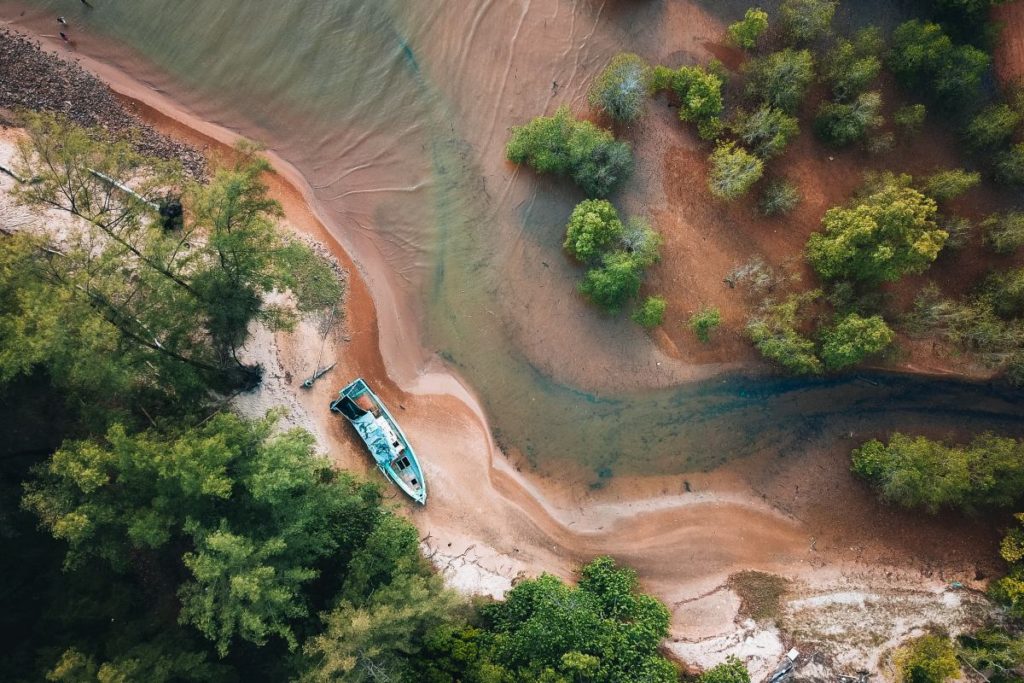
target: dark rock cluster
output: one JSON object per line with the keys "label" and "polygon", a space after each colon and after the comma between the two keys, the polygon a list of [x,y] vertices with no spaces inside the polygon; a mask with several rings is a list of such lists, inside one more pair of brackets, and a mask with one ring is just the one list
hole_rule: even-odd
{"label": "dark rock cluster", "polygon": [[18,33],[0,28],[0,108],[13,111],[26,110],[57,113],[80,125],[105,130],[113,137],[130,139],[141,154],[158,158],[179,160],[189,174],[197,179],[206,176],[206,160],[202,153],[190,146],[167,137],[146,124],[123,103],[104,83],[75,63],[64,60],[54,53],[46,52],[35,42]]}

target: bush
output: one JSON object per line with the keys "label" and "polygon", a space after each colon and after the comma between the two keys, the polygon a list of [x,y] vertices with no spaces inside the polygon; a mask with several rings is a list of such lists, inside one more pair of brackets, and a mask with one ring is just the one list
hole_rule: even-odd
{"label": "bush", "polygon": [[993,272],[987,277],[981,289],[982,294],[991,304],[993,310],[996,314],[1005,319],[1019,318],[1024,312],[1024,268]]}
{"label": "bush", "polygon": [[721,128],[720,117],[724,107],[721,91],[723,82],[719,76],[697,66],[689,67],[685,65],[672,74],[671,86],[680,99],[679,117],[682,121],[697,123],[700,137],[704,139],[713,139],[718,136]]}
{"label": "bush", "polygon": [[934,201],[914,189],[902,186],[898,180],[889,178],[870,194],[850,207],[835,207],[828,210],[822,220],[824,231],[812,234],[807,243],[806,256],[812,267],[825,279],[852,279],[875,282],[894,281],[906,274],[923,272],[936,258],[948,236],[935,222],[937,207]]}
{"label": "bush", "polygon": [[721,324],[721,315],[718,309],[713,307],[704,307],[689,318],[688,325],[698,339],[703,343],[708,343],[710,340],[710,333]]}
{"label": "bush", "polygon": [[666,300],[660,296],[649,296],[645,300],[633,313],[631,317],[634,322],[643,327],[649,329],[656,327],[662,324],[667,306]]}
{"label": "bush", "polygon": [[965,247],[969,244],[970,236],[973,231],[973,227],[970,221],[962,216],[950,215],[939,215],[938,223],[941,229],[946,232],[948,236],[945,244],[945,248],[950,249],[961,249]]}
{"label": "bush", "polygon": [[960,667],[951,642],[948,637],[935,635],[926,635],[912,641],[898,650],[894,656],[894,663],[897,669],[900,683],[944,683],[961,675]]}
{"label": "bush", "polygon": [[750,683],[751,679],[748,671],[744,664],[734,656],[730,655],[725,662],[714,667],[706,671],[697,678],[697,683]]}
{"label": "bush", "polygon": [[852,104],[833,102],[825,103],[819,109],[815,122],[815,130],[824,141],[833,146],[845,146],[864,138],[870,130],[881,126],[885,120],[878,114],[881,109],[881,96],[876,91],[860,94]]}
{"label": "bush", "polygon": [[514,127],[506,149],[506,157],[515,163],[526,163],[540,173],[552,173],[569,176],[590,196],[602,197],[607,195],[629,176],[633,168],[632,154],[628,143],[615,141],[613,135],[589,122],[574,119],[565,106],[558,109],[552,117],[538,117],[526,125]]}
{"label": "bush", "polygon": [[921,104],[914,104],[901,107],[894,112],[893,117],[894,123],[906,134],[912,134],[918,132],[922,126],[926,118],[927,112],[925,105]]}
{"label": "bush", "polygon": [[1024,212],[1009,212],[1002,214],[994,214],[986,218],[981,224],[984,234],[984,240],[995,251],[999,253],[1009,253],[1024,245]]}
{"label": "bush", "polygon": [[922,191],[927,195],[940,202],[948,201],[957,197],[981,183],[981,175],[977,172],[967,172],[960,168],[935,173],[925,179],[922,184]]}
{"label": "bush", "polygon": [[888,65],[896,77],[907,87],[927,88],[935,100],[956,107],[968,106],[977,100],[982,76],[989,66],[990,59],[987,54],[969,45],[955,45],[938,24],[913,20],[902,24],[893,32],[893,46],[888,58]]}
{"label": "bush", "polygon": [[615,208],[606,200],[591,199],[582,201],[574,208],[566,228],[566,235],[563,247],[579,261],[588,262],[597,258],[611,245],[620,239],[624,231],[622,223]]}
{"label": "bush", "polygon": [[997,178],[1002,182],[1009,184],[1020,185],[1024,184],[1024,143],[1020,143],[1015,145],[1008,150],[997,155],[995,167]]}
{"label": "bush", "polygon": [[758,8],[748,8],[745,14],[744,19],[729,26],[728,33],[733,43],[745,50],[750,50],[755,47],[758,39],[768,28],[768,13]]}
{"label": "bush", "polygon": [[1024,490],[1024,444],[1013,439],[987,434],[978,435],[968,446],[950,445],[921,436],[913,437],[896,432],[891,436],[888,445],[876,440],[868,441],[852,452],[852,471],[870,483],[884,500],[908,508],[923,509],[933,514],[944,508],[959,508],[969,512],[984,507],[1005,508],[1016,503]]}
{"label": "bush", "polygon": [[783,29],[788,38],[795,42],[810,42],[827,35],[831,29],[831,23],[838,4],[837,0],[784,0],[780,11]]}
{"label": "bush", "polygon": [[764,105],[750,114],[740,109],[732,126],[733,131],[747,147],[763,159],[768,159],[781,153],[789,143],[799,132],[797,119],[780,110]]}
{"label": "bush", "polygon": [[604,255],[601,266],[588,270],[579,286],[580,292],[609,314],[618,313],[627,301],[636,297],[641,285],[643,266],[630,254],[624,251],[614,251]]}
{"label": "bush", "polygon": [[865,318],[856,313],[851,313],[836,321],[832,326],[822,332],[820,356],[826,367],[833,370],[838,370],[861,362],[865,357],[879,353],[889,346],[894,338],[894,334],[881,317],[876,315]]}
{"label": "bush", "polygon": [[1021,115],[1007,104],[1003,103],[990,106],[984,109],[973,118],[966,129],[966,138],[970,145],[978,149],[989,149],[1001,147],[1010,140],[1017,127],[1021,122]]}
{"label": "bush", "polygon": [[593,83],[589,95],[589,101],[591,105],[603,111],[617,121],[624,122],[632,122],[642,114],[650,86],[650,68],[643,59],[633,53],[620,53],[614,57]]}
{"label": "bush", "polygon": [[800,201],[801,197],[799,190],[794,184],[788,181],[783,180],[769,183],[763,192],[759,204],[759,208],[763,215],[770,217],[790,213]]}
{"label": "bush", "polygon": [[746,193],[749,189],[763,175],[763,161],[732,142],[719,144],[709,158],[711,166],[708,181],[709,188],[715,196],[729,200],[734,199]]}
{"label": "bush", "polygon": [[834,96],[841,101],[849,100],[864,91],[879,75],[881,68],[880,53],[883,46],[878,28],[870,27],[859,32],[854,41],[841,38],[837,40],[836,44],[827,54],[822,64],[823,79],[830,84]]}
{"label": "bush", "polygon": [[747,86],[747,94],[789,114],[796,113],[814,77],[814,68],[813,59],[809,50],[799,50],[786,49],[751,61],[744,65],[744,70],[748,77]]}
{"label": "bush", "polygon": [[647,220],[637,217],[633,217],[628,221],[619,241],[623,250],[630,254],[634,261],[643,268],[647,268],[657,262],[660,258],[660,248],[662,244],[661,235],[652,229]]}
{"label": "bush", "polygon": [[762,355],[796,374],[817,374],[821,372],[822,364],[815,352],[815,343],[804,336],[797,329],[803,322],[805,308],[821,296],[819,289],[801,294],[792,294],[783,302],[766,307],[764,311],[749,322],[747,326],[747,334]]}

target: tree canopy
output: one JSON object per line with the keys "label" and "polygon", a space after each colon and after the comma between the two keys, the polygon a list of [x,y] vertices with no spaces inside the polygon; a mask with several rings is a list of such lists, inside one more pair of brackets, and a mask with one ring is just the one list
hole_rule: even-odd
{"label": "tree canopy", "polygon": [[629,123],[637,119],[643,111],[650,87],[650,68],[643,59],[633,53],[620,53],[614,57],[594,82],[589,93],[589,101],[591,105],[603,111],[617,121]]}

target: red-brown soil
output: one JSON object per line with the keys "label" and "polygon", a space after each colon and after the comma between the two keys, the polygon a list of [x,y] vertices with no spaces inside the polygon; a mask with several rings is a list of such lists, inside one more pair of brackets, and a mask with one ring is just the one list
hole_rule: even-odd
{"label": "red-brown soil", "polygon": [[1004,84],[1020,84],[1024,79],[1024,0],[1014,0],[1005,4],[999,5],[992,8],[992,18],[1001,24],[1003,28],[1000,38],[995,50],[995,66],[997,74]]}

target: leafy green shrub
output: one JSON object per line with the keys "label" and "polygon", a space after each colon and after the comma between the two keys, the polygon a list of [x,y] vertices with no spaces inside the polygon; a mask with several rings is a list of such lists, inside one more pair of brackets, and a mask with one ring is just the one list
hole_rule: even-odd
{"label": "leafy green shrub", "polygon": [[921,128],[927,116],[927,108],[922,104],[912,104],[898,108],[893,114],[893,122],[906,134],[912,134],[918,132]]}
{"label": "leafy green shrub", "polygon": [[995,251],[999,253],[1009,253],[1024,245],[1024,212],[1009,212],[1002,214],[994,214],[986,218],[981,224],[984,234],[985,241]]}
{"label": "leafy green shrub", "polygon": [[889,67],[897,78],[907,87],[928,88],[934,99],[955,108],[970,105],[977,100],[982,76],[989,66],[990,59],[987,54],[970,45],[955,45],[938,24],[912,20],[899,25],[893,33],[893,45],[887,61]]}
{"label": "leafy green shrub", "polygon": [[698,683],[750,683],[751,679],[748,671],[744,664],[734,656],[730,655],[724,663],[717,665],[701,674],[697,679]]}
{"label": "leafy green shrub", "polygon": [[902,186],[898,180],[889,178],[868,195],[849,207],[835,207],[828,210],[822,220],[823,231],[812,234],[806,245],[806,258],[820,276],[826,279],[846,278],[873,282],[894,281],[906,274],[923,272],[936,258],[948,236],[935,222],[937,207],[934,201],[912,188]]}
{"label": "leafy green shrub", "polygon": [[745,13],[744,19],[733,24],[728,27],[728,33],[733,43],[745,50],[750,50],[755,47],[758,39],[768,28],[768,13],[758,8],[748,8]]}
{"label": "leafy green shrub", "polygon": [[619,240],[621,246],[642,268],[646,268],[657,262],[660,258],[660,250],[662,243],[662,238],[660,234],[653,230],[647,220],[639,217],[633,217],[628,220]]}
{"label": "leafy green shrub", "polygon": [[1012,683],[999,675],[1003,672],[1010,672],[1024,665],[1024,637],[1012,635],[1003,629],[990,628],[962,635],[957,640],[956,654],[968,667],[988,675],[990,681],[997,683]]}
{"label": "leafy green shrub", "polygon": [[977,172],[968,172],[962,169],[952,169],[935,173],[925,178],[922,184],[922,191],[927,195],[940,202],[948,201],[957,197],[981,183],[981,174]]}
{"label": "leafy green shrub", "polygon": [[944,683],[961,675],[961,669],[951,642],[948,637],[935,635],[925,635],[914,640],[899,649],[893,657],[899,676],[900,683]]}
{"label": "leafy green shrub", "polygon": [[797,51],[788,48],[748,62],[744,65],[744,70],[748,77],[747,84],[747,92],[749,96],[790,114],[796,113],[814,77],[814,65],[811,53],[807,50]]}
{"label": "leafy green shrub", "polygon": [[1009,184],[1020,185],[1024,185],[1024,143],[1018,143],[1009,149],[997,155],[995,166],[997,178],[1002,182]]}
{"label": "leafy green shrub", "polygon": [[558,109],[552,117],[538,117],[523,126],[514,127],[506,149],[506,157],[515,163],[526,163],[540,173],[552,173],[569,176],[590,196],[602,197],[607,195],[629,176],[633,168],[632,151],[627,143],[616,141],[612,134],[588,122],[573,118],[568,108],[563,106]]}
{"label": "leafy green shrub", "polygon": [[799,189],[792,183],[785,180],[770,182],[764,189],[759,204],[759,208],[762,214],[769,217],[788,214],[797,206],[801,199]]}
{"label": "leafy green shrub", "polygon": [[881,69],[881,61],[879,57],[883,44],[880,33],[876,27],[869,27],[859,32],[853,41],[843,38],[838,39],[834,47],[827,53],[822,65],[822,77],[831,86],[833,94],[838,101],[846,101],[865,91],[878,76]]}
{"label": "leafy green shrub", "polygon": [[803,324],[805,308],[821,296],[820,289],[800,294],[792,294],[783,302],[767,306],[763,311],[748,322],[747,331],[748,336],[762,355],[796,374],[819,374],[822,369],[821,361],[816,355],[814,342],[801,334],[797,328]]}
{"label": "leafy green shrub", "polygon": [[763,159],[768,159],[781,153],[789,143],[799,132],[797,119],[780,110],[763,105],[750,114],[740,109],[731,127],[733,131],[746,146]]}
{"label": "leafy green shrub", "polygon": [[793,41],[805,43],[813,41],[825,36],[831,31],[831,23],[838,4],[837,0],[784,0],[780,10],[783,29],[788,38]]}
{"label": "leafy green shrub", "polygon": [[880,316],[863,317],[856,313],[851,313],[838,320],[822,332],[820,357],[827,368],[837,370],[857,364],[867,357],[881,352],[891,344],[894,338],[894,333]]}
{"label": "leafy green shrub", "polygon": [[698,339],[703,343],[709,343],[711,332],[721,324],[721,315],[718,309],[713,307],[703,307],[691,316],[688,321],[688,325]]}
{"label": "leafy green shrub", "polygon": [[682,121],[697,123],[699,136],[704,139],[715,139],[721,130],[720,116],[724,107],[721,91],[723,82],[719,76],[698,66],[683,66],[672,74],[671,87],[678,96],[680,101],[679,116]]}
{"label": "leafy green shrub", "polygon": [[633,313],[631,317],[634,322],[643,327],[648,329],[656,327],[662,324],[667,306],[666,300],[660,296],[649,296],[644,301]]}
{"label": "leafy green shrub", "polygon": [[879,114],[881,107],[881,95],[877,92],[868,92],[860,95],[850,104],[834,102],[825,103],[820,107],[815,120],[815,130],[824,141],[834,146],[845,146],[864,138],[870,130],[880,127],[885,122]]}
{"label": "leafy green shrub", "polygon": [[624,122],[632,122],[642,114],[650,86],[650,68],[643,59],[633,53],[620,53],[614,57],[594,82],[589,93],[589,101],[591,105],[603,111],[617,121]]}
{"label": "leafy green shrub", "polygon": [[636,297],[640,289],[643,271],[643,265],[628,252],[619,250],[607,253],[603,256],[601,265],[588,270],[579,286],[580,292],[609,314],[618,313],[627,301]]}
{"label": "leafy green shrub", "polygon": [[732,142],[719,144],[709,158],[711,168],[709,173],[708,184],[711,191],[715,196],[729,200],[734,199],[746,193],[749,189],[763,175],[763,161]]}
{"label": "leafy green shrub", "polygon": [[966,138],[970,145],[978,149],[988,149],[1000,147],[1010,140],[1022,119],[1021,114],[1006,103],[1002,103],[988,106],[975,116],[968,125],[966,131]]}
{"label": "leafy green shrub", "polygon": [[590,199],[579,203],[573,210],[566,228],[566,235],[563,247],[579,261],[588,262],[597,258],[611,245],[620,239],[624,231],[622,223],[615,208],[606,200]]}
{"label": "leafy green shrub", "polygon": [[1024,444],[1015,440],[986,433],[978,436],[968,446],[950,445],[921,436],[913,437],[896,432],[891,435],[888,444],[872,439],[852,452],[852,470],[871,484],[886,501],[908,508],[921,508],[933,514],[944,508],[958,508],[970,511],[983,507],[1005,508],[1016,503],[1024,489]]}
{"label": "leafy green shrub", "polygon": [[990,301],[996,314],[1007,319],[1020,317],[1024,312],[1024,268],[992,272],[985,280],[981,289],[982,295]]}

